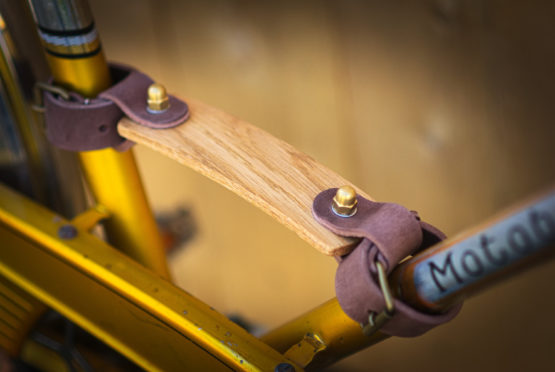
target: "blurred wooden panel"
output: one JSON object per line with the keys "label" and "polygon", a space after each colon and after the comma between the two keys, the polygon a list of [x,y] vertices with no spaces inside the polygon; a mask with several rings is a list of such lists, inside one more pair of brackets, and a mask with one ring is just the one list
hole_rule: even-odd
{"label": "blurred wooden panel", "polygon": [[[181,1],[153,1],[93,0],[92,5],[108,58],[130,63],[152,74],[172,91],[197,98],[255,124],[290,143],[357,184],[378,200],[398,202],[421,212],[421,216],[452,234],[490,215],[497,210],[555,180],[555,104],[554,5],[546,2],[446,0],[422,1],[264,2],[223,0],[207,2]],[[179,284],[225,313],[236,312],[270,327],[333,296],[334,261],[315,252],[293,234],[219,186],[165,158],[138,146],[136,150],[151,199],[156,210],[167,210],[177,205],[191,206],[201,228],[195,240],[173,257],[173,269]],[[553,370],[555,323],[550,318],[555,306],[551,283],[555,278],[552,262],[467,302],[460,316],[450,324],[417,339],[393,339],[341,362],[335,370],[406,370],[410,368],[433,370]]]}

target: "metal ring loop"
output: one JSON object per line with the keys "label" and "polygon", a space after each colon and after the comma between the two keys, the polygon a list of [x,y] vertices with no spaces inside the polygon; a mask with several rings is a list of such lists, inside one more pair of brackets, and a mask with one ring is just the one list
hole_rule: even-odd
{"label": "metal ring loop", "polygon": [[44,102],[42,92],[46,91],[50,92],[59,96],[63,99],[69,101],[71,97],[68,91],[62,87],[47,83],[43,82],[37,82],[34,86],[33,90],[34,100],[34,104],[31,105],[31,108],[35,111],[40,113],[44,113],[45,108],[44,107]]}
{"label": "metal ring loop", "polygon": [[392,317],[395,311],[394,299],[387,277],[387,273],[384,265],[380,261],[376,261],[376,267],[377,269],[380,288],[384,297],[385,305],[385,309],[379,313],[373,312],[369,313],[368,323],[361,329],[366,336],[370,336],[376,332],[386,324]]}

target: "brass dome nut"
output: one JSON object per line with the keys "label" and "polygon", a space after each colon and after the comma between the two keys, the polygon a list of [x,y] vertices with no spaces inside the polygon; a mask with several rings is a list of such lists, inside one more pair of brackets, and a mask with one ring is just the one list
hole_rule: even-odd
{"label": "brass dome nut", "polygon": [[354,215],[357,211],[357,205],[358,203],[356,191],[353,187],[347,185],[339,188],[338,189],[333,199],[332,208],[335,214],[341,217],[350,217]]}
{"label": "brass dome nut", "polygon": [[164,111],[168,109],[170,105],[169,100],[165,87],[162,85],[157,83],[153,83],[148,87],[147,96],[147,110],[152,113],[159,113]]}

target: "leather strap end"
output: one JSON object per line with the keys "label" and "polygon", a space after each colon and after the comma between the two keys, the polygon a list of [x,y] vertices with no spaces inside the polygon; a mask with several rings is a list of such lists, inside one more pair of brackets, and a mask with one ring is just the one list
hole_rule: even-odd
{"label": "leather strap end", "polygon": [[[344,312],[354,320],[363,325],[369,324],[369,314],[382,312],[386,306],[384,296],[377,279],[376,261],[384,263],[388,274],[406,256],[435,244],[444,239],[445,235],[433,226],[421,221],[417,213],[394,203],[377,203],[358,196],[357,212],[350,217],[342,217],[333,212],[332,205],[337,189],[328,189],[318,194],[313,203],[313,216],[324,226],[341,236],[358,237],[362,239],[355,249],[340,259],[335,282],[337,299]],[[420,335],[435,327],[448,321],[455,317],[461,309],[462,304],[455,306],[443,314],[429,314],[421,312],[409,306],[398,299],[394,299],[394,314],[379,331],[388,334],[403,337],[412,337]]]}
{"label": "leather strap end", "polygon": [[313,202],[313,215],[318,222],[338,235],[352,237],[366,238],[373,242],[378,247],[380,255],[378,258],[385,264],[388,272],[402,259],[420,247],[422,240],[422,231],[420,227],[420,223],[414,214],[404,207],[398,204],[373,202],[359,195],[356,214],[351,217],[341,217],[334,213],[332,209],[333,198],[337,192],[337,188],[330,188],[317,195]]}
{"label": "leather strap end", "polygon": [[134,143],[120,136],[117,131],[117,125],[120,119],[125,115],[140,124],[152,128],[161,129],[174,127],[189,119],[189,109],[187,104],[174,96],[169,95],[169,106],[166,110],[156,113],[147,111],[147,96],[148,88],[154,82],[148,76],[130,67],[118,64],[110,64],[110,71],[115,84],[92,99],[86,99],[78,94],[71,92],[69,100],[65,100],[49,91],[43,91],[46,133],[47,139],[56,146],[69,151],[88,151],[111,147],[119,151],[124,151],[131,147]]}
{"label": "leather strap end", "polygon": [[[385,307],[385,301],[379,285],[374,278],[372,267],[374,267],[377,253],[376,247],[369,240],[365,239],[359,246],[344,259],[339,266],[336,275],[335,284],[337,299],[344,312],[351,318],[359,323],[364,325],[368,323],[370,312],[381,312]],[[384,333],[400,337],[414,337],[422,335],[432,329],[453,319],[462,308],[462,304],[458,304],[442,314],[429,314],[416,310],[398,299],[394,299],[395,312],[393,317],[379,330]]]}
{"label": "leather strap end", "polygon": [[143,73],[126,66],[117,64],[111,64],[112,69],[116,68],[124,71],[128,69],[129,75],[108,89],[99,94],[99,97],[112,101],[130,118],[134,121],[147,127],[158,129],[172,128],[182,123],[188,119],[189,115],[189,109],[187,104],[174,96],[169,94],[169,106],[166,110],[155,113],[149,112],[147,108],[147,94],[149,86],[155,82],[150,77]]}

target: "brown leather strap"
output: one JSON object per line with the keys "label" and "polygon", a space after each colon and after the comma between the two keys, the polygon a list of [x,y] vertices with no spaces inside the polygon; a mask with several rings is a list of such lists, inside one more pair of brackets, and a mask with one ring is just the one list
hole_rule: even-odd
{"label": "brown leather strap", "polygon": [[[315,199],[313,205],[313,216],[322,224],[339,235],[363,238],[356,248],[349,254],[340,258],[340,262],[336,275],[336,296],[343,310],[353,319],[362,324],[367,324],[371,312],[380,313],[385,307],[384,297],[376,278],[377,274],[376,264],[378,260],[384,265],[388,274],[405,257],[444,239],[445,235],[429,224],[421,222],[417,214],[399,205],[391,203],[377,203],[358,196],[357,213],[351,217],[341,217],[335,214],[330,206],[337,189],[329,189],[320,193]],[[436,326],[452,319],[459,311],[462,306],[457,306],[442,314],[434,315],[423,313],[412,308],[395,298],[395,315],[381,328],[382,332],[392,335],[407,337],[417,336]]]}
{"label": "brown leather strap", "polygon": [[147,110],[147,88],[154,82],[148,76],[130,67],[117,64],[110,64],[110,70],[115,84],[108,89],[100,93],[97,98],[87,99],[78,94],[71,92],[69,101],[48,91],[43,91],[45,121],[47,138],[56,146],[66,150],[75,151],[85,151],[111,147],[118,149],[125,149],[129,147],[130,142],[118,135],[117,128],[117,123],[125,115],[140,124],[153,128],[169,128],[179,125],[189,117],[189,110],[187,104],[173,96],[169,95],[170,105],[168,109],[159,113],[152,113]]}

